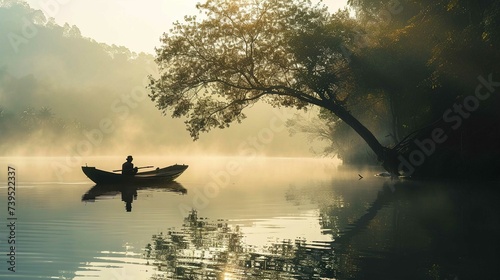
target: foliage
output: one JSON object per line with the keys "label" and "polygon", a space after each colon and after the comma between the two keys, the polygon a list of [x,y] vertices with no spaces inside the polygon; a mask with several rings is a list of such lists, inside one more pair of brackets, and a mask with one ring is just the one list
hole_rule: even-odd
{"label": "foliage", "polygon": [[331,16],[324,7],[311,5],[309,1],[302,0],[288,1],[281,0],[271,1],[237,1],[217,0],[198,5],[198,9],[203,12],[201,20],[194,16],[187,16],[184,23],[175,23],[174,28],[162,38],[163,46],[157,50],[157,62],[161,69],[161,78],[151,80],[152,98],[164,113],[170,112],[173,117],[187,116],[187,127],[194,139],[199,138],[199,132],[206,132],[213,128],[225,128],[235,121],[239,122],[244,119],[243,109],[253,104],[258,100],[262,100],[274,106],[294,107],[300,110],[311,104],[323,107],[344,106],[350,94],[349,87],[352,83],[346,61],[342,56],[340,47],[351,39],[344,30],[353,24],[346,11]]}
{"label": "foliage", "polygon": [[[491,28],[499,20],[500,6],[497,1],[474,1],[462,0],[418,1],[406,0],[397,2],[401,4],[401,12],[396,14],[379,26],[384,32],[371,37],[377,43],[355,54],[352,66],[357,72],[357,76],[361,86],[367,89],[381,89],[386,93],[393,106],[400,121],[398,129],[400,134],[405,135],[441,117],[444,111],[459,97],[473,93],[478,82],[476,76],[499,72],[498,61],[500,59],[498,49],[498,28]],[[357,0],[349,2],[356,8],[360,18],[375,18],[395,1],[376,1]]]}
{"label": "foliage", "polygon": [[[351,66],[359,82],[358,86],[368,91],[381,90],[386,96],[391,108],[395,135],[408,136],[395,146],[395,150],[407,157],[412,152],[420,149],[414,140],[429,139],[434,128],[444,128],[448,141],[438,148],[413,175],[426,176],[476,176],[480,174],[491,176],[498,165],[498,157],[500,153],[497,143],[500,136],[497,126],[493,124],[500,118],[500,114],[491,109],[499,104],[496,95],[482,102],[472,115],[466,112],[463,124],[457,127],[450,128],[449,120],[444,120],[444,114],[450,109],[456,110],[466,97],[474,95],[479,84],[478,76],[487,77],[491,75],[498,78],[500,56],[498,41],[498,24],[500,17],[500,6],[497,1],[470,1],[466,0],[416,1],[407,0],[399,2],[403,10],[378,26],[381,31],[371,38],[375,43],[358,52],[354,52]],[[393,1],[361,1],[352,1],[360,18],[365,19],[365,28],[374,28],[366,22],[377,18]]]}

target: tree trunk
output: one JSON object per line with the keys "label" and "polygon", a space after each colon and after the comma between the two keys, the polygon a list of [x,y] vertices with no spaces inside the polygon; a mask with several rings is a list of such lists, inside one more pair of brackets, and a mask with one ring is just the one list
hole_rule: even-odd
{"label": "tree trunk", "polygon": [[398,167],[397,154],[396,152],[388,148],[383,146],[380,143],[370,130],[364,126],[361,122],[353,116],[344,108],[340,106],[330,106],[328,109],[331,111],[352,128],[361,136],[376,155],[378,160],[387,171],[395,175],[399,175]]}

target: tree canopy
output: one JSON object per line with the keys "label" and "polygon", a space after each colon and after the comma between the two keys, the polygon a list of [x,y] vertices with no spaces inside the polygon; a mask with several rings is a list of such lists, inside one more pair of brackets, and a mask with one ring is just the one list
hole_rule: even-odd
{"label": "tree canopy", "polygon": [[[408,143],[418,138],[429,137],[433,127],[450,121],[443,120],[443,113],[457,102],[474,92],[480,75],[487,77],[499,71],[498,28],[500,5],[495,1],[442,0],[438,1],[389,0],[377,1],[362,0],[349,2],[356,12],[355,18],[346,10],[330,14],[325,7],[306,0],[263,0],[249,1],[210,0],[198,5],[200,16],[186,16],[185,22],[176,22],[173,29],[164,35],[161,47],[157,49],[157,63],[160,67],[160,77],[150,79],[151,97],[163,113],[186,118],[187,127],[194,139],[199,138],[199,133],[228,126],[233,122],[241,122],[245,117],[243,110],[260,100],[273,105],[305,109],[312,105],[322,108],[336,116],[323,118],[337,125],[342,121],[353,129],[367,144],[388,171],[398,174],[400,170],[400,155],[406,156],[419,147]],[[360,120],[368,118],[382,120],[391,119],[393,146],[385,146]],[[489,106],[483,106],[476,116],[484,114]],[[450,140],[463,132],[449,132]],[[380,108],[376,110],[365,110],[369,106]],[[493,99],[484,103],[495,103]],[[494,119],[498,115],[485,117]],[[483,122],[479,116],[475,121]]]}
{"label": "tree canopy", "polygon": [[300,109],[310,104],[322,106],[327,102],[340,106],[344,104],[349,94],[346,87],[349,76],[346,63],[339,49],[343,42],[348,40],[347,34],[341,26],[348,22],[348,12],[330,15],[324,7],[311,5],[309,1],[287,1],[283,0],[271,1],[231,1],[217,0],[198,5],[198,9],[203,12],[200,18],[188,15],[183,23],[177,22],[172,30],[162,38],[163,46],[157,50],[157,61],[161,69],[161,78],[151,80],[152,98],[163,112],[171,111],[173,117],[188,116],[188,128],[195,139],[199,137],[199,132],[204,132],[216,127],[224,128],[234,121],[241,121],[244,117],[242,110],[260,99],[275,106],[295,107]]}

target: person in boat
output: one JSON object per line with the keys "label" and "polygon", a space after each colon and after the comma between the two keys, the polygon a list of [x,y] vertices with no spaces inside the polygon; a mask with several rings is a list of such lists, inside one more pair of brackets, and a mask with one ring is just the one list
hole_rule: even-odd
{"label": "person in boat", "polygon": [[138,168],[133,166],[135,165],[132,163],[133,159],[134,158],[130,155],[126,158],[126,162],[122,164],[122,175],[134,175],[138,172]]}

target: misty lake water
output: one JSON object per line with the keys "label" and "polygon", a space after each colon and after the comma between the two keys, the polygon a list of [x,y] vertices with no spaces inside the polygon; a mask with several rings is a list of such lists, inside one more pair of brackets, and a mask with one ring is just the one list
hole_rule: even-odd
{"label": "misty lake water", "polygon": [[[1,237],[0,279],[7,279],[497,279],[499,273],[500,231],[498,182],[465,183],[449,182],[419,182],[373,176],[382,171],[380,167],[349,167],[338,165],[332,159],[290,158],[173,157],[142,157],[135,155],[135,165],[165,166],[177,163],[190,166],[174,183],[162,186],[135,189],[133,193],[112,189],[96,189],[75,164],[64,163],[65,158],[0,158],[3,173],[0,197]],[[6,181],[8,164],[16,168],[15,272],[9,271],[9,241]],[[124,157],[96,157],[83,159],[81,164],[109,170],[118,169]],[[132,209],[125,209],[127,199]]]}

